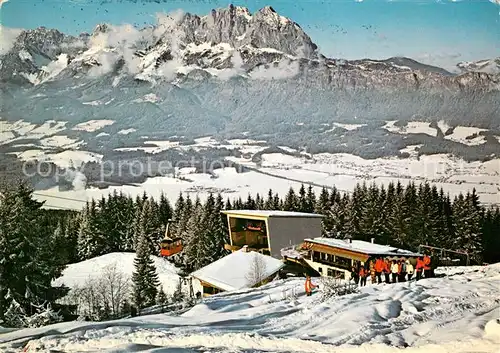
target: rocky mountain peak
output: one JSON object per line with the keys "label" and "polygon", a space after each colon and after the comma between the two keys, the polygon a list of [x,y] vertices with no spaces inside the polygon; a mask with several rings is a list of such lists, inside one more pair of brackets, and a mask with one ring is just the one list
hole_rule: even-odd
{"label": "rocky mountain peak", "polygon": [[201,17],[194,15],[186,15],[182,21],[181,27],[184,34],[184,40],[185,44],[193,43],[197,45],[204,43],[210,43],[214,45],[226,43],[235,48],[250,46],[254,48],[271,48],[290,55],[310,58],[314,55],[317,47],[306,33],[299,26],[289,19],[279,15],[276,11],[269,6],[261,9],[252,15],[247,8],[231,5],[227,8],[213,9],[210,15]]}

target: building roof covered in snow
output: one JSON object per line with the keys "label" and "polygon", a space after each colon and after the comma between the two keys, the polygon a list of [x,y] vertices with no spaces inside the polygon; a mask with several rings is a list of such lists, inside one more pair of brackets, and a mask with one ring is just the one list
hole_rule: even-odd
{"label": "building roof covered in snow", "polygon": [[[251,251],[246,251],[245,247],[228,255],[192,273],[191,276],[222,290],[227,291],[236,290],[246,288],[251,288],[260,281],[254,278],[260,277],[262,280],[270,277],[284,267],[284,263],[282,261],[266,255]],[[262,272],[261,276],[252,275],[255,269],[257,263]]]}
{"label": "building roof covered in snow", "polygon": [[267,218],[272,217],[288,217],[311,218],[320,218],[324,217],[323,215],[311,213],[297,212],[290,211],[272,210],[228,210],[226,211],[222,211],[224,214],[237,217],[237,216],[244,217],[248,216],[263,217]]}
{"label": "building roof covered in snow", "polygon": [[305,242],[307,242],[327,246],[351,251],[364,254],[373,255],[396,256],[406,256],[410,257],[421,256],[421,254],[393,247],[386,245],[382,245],[370,242],[363,241],[359,240],[347,240],[330,238],[318,237],[320,238],[306,239],[305,238]]}

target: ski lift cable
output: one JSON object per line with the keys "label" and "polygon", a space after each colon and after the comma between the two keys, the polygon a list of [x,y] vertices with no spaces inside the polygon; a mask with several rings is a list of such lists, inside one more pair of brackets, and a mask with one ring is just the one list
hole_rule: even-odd
{"label": "ski lift cable", "polygon": [[34,195],[46,197],[59,199],[73,201],[85,203],[89,202],[87,200],[83,200],[79,199],[65,197],[52,195],[42,194],[44,193],[33,192]]}

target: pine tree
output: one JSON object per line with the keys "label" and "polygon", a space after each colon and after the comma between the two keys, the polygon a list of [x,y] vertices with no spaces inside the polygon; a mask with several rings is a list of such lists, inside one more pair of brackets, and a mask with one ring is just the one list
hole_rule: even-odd
{"label": "pine tree", "polygon": [[248,194],[246,202],[244,206],[245,209],[251,210],[255,210],[256,208],[256,204],[255,200],[253,200],[252,196],[249,194]]}
{"label": "pine tree", "polygon": [[55,256],[57,252],[56,246],[60,240],[53,237],[54,229],[44,224],[43,213],[41,209],[42,203],[35,201],[32,196],[33,190],[22,182],[14,188],[1,190],[0,212],[0,320],[11,305],[15,307],[19,306],[19,312],[31,314],[35,305],[39,305],[44,302],[53,303],[61,297],[67,294],[67,288],[53,288],[51,284],[52,280],[60,276],[65,266],[61,263],[61,259]]}
{"label": "pine tree", "polygon": [[154,305],[157,293],[157,289],[159,285],[159,280],[154,263],[150,255],[150,248],[148,239],[145,233],[142,231],[138,239],[138,245],[134,262],[135,270],[132,275],[133,291],[133,301],[136,307],[139,309]]}
{"label": "pine tree", "polygon": [[139,229],[136,235],[137,239],[143,234],[145,234],[149,243],[150,253],[156,255],[159,251],[159,244],[163,237],[164,233],[162,226],[159,219],[159,213],[158,206],[152,198],[148,200],[144,201],[142,211],[140,215],[139,221],[137,222]]}
{"label": "pine tree", "polygon": [[188,220],[185,231],[182,235],[183,244],[185,244],[184,249],[184,267],[189,272],[194,271],[202,267],[206,264],[206,260],[205,256],[207,251],[205,239],[202,227],[203,210],[198,198],[197,198]]}
{"label": "pine tree", "polygon": [[163,286],[160,286],[160,288],[157,294],[156,299],[156,304],[159,305],[163,305],[168,304],[168,297],[164,291],[163,288]]}
{"label": "pine tree", "polygon": [[365,183],[361,187],[358,183],[354,189],[352,196],[348,205],[348,215],[346,225],[346,235],[350,236],[354,239],[362,239],[367,237],[363,235],[362,223],[365,207],[365,201],[367,193],[367,188]]}
{"label": "pine tree", "polygon": [[96,203],[94,199],[92,199],[85,209],[81,220],[78,238],[78,255],[80,260],[84,260],[99,256],[105,253],[106,245],[106,240],[105,235],[101,232],[98,212]]}
{"label": "pine tree", "polygon": [[328,190],[324,187],[323,187],[315,206],[315,212],[324,216],[326,216],[322,220],[322,235],[325,236],[331,231],[332,225],[331,226],[332,221],[331,217],[334,217],[330,211],[334,211],[336,210],[331,210],[330,197]]}
{"label": "pine tree", "polygon": [[227,219],[226,215],[223,215],[222,212],[224,209],[224,203],[221,194],[218,194],[215,201],[214,220],[214,231],[213,236],[214,240],[213,257],[215,261],[229,254],[229,252],[224,248],[225,244],[230,244],[229,235]]}
{"label": "pine tree", "polygon": [[482,222],[483,243],[482,245],[484,250],[483,254],[483,258],[486,263],[495,263],[500,261],[500,210],[497,206],[496,208],[490,207],[485,213]]}
{"label": "pine tree", "polygon": [[299,204],[299,200],[293,188],[291,186],[285,198],[283,208],[286,211],[298,211],[300,206]]}
{"label": "pine tree", "polygon": [[266,210],[273,210],[274,204],[274,197],[272,189],[269,189],[266,201],[264,206]]}
{"label": "pine tree", "polygon": [[172,219],[173,215],[173,210],[171,205],[168,199],[162,191],[159,202],[159,206],[158,213],[159,211],[159,216],[158,216],[160,224],[165,225],[167,224],[170,219]]}
{"label": "pine tree", "polygon": [[298,211],[303,212],[307,212],[308,208],[308,203],[306,190],[304,184],[301,184],[301,186],[299,190],[298,205]]}
{"label": "pine tree", "polygon": [[304,211],[308,213],[312,213],[315,211],[316,199],[315,192],[314,194],[313,187],[310,185],[309,185],[307,193],[306,210]]}

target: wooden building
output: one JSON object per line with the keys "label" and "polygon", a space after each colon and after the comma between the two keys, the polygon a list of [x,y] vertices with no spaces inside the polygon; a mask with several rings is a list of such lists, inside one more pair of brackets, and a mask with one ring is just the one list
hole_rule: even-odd
{"label": "wooden building", "polygon": [[251,250],[281,259],[281,249],[294,245],[298,245],[302,243],[304,238],[313,238],[321,236],[321,221],[323,216],[317,214],[296,212],[278,211],[236,210],[230,210],[221,212],[227,216],[230,239],[230,244],[226,244],[225,248],[232,251],[236,251],[247,245]]}
{"label": "wooden building", "polygon": [[320,237],[316,238],[305,239],[299,252],[304,262],[321,275],[349,279],[352,267],[358,268],[371,259],[379,257],[394,259],[413,259],[422,255],[421,254],[389,246],[377,244],[373,242],[369,242],[357,240],[346,240]]}

